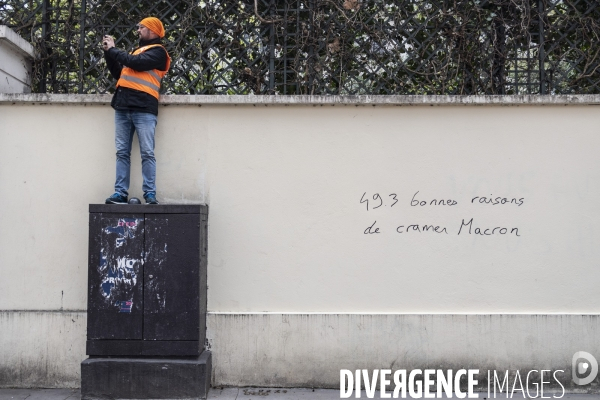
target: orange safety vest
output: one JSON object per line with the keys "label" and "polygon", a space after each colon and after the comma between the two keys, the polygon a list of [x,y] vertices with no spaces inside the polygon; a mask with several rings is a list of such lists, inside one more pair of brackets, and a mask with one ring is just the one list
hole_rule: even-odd
{"label": "orange safety vest", "polygon": [[[131,68],[124,66],[122,69],[120,78],[117,82],[116,86],[119,87],[119,86],[133,89],[147,93],[153,96],[157,99],[159,98],[159,92],[162,78],[165,76],[170,67],[171,59],[167,52],[167,56],[166,71],[161,71],[156,69],[145,71],[137,71]],[[131,54],[138,55],[151,48],[159,46],[165,48],[161,45],[157,44],[140,47]]]}

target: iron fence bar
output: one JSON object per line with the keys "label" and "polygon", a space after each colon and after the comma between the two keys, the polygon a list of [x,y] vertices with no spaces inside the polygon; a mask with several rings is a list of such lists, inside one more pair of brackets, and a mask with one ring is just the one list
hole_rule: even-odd
{"label": "iron fence bar", "polygon": [[315,35],[315,14],[314,10],[315,6],[315,0],[309,0],[309,15],[308,19],[309,27],[309,37],[311,38],[309,42],[308,57],[307,67],[308,83],[308,94],[314,95],[315,62],[314,58],[315,54],[314,41],[313,39]]}
{"label": "iron fence bar", "polygon": [[[274,94],[275,90],[275,78],[276,74],[275,67],[275,45],[276,25],[277,24],[273,23],[268,24],[269,36],[269,94]],[[277,0],[270,0],[269,11],[270,9],[270,18],[272,22],[275,18],[276,5],[275,1]],[[257,89],[260,90],[260,88]]]}
{"label": "iron fence bar", "polygon": [[[49,59],[51,63],[51,67],[52,75],[50,76],[57,76],[57,61],[54,46],[51,45],[48,51],[49,55]],[[57,38],[60,26],[59,24],[60,20],[60,5],[59,0],[55,0],[57,5],[51,9],[55,12],[55,28],[53,32]],[[52,79],[52,92],[58,92],[59,83],[59,79]],[[64,66],[66,68],[68,65],[68,59]]]}
{"label": "iron fence bar", "polygon": [[40,53],[41,60],[39,60],[41,77],[38,89],[39,93],[46,93],[47,83],[47,58],[48,50],[47,43],[49,42],[48,37],[50,34],[50,19],[49,14],[51,11],[51,5],[50,0],[43,0],[42,17],[42,27],[41,50],[41,55]]}
{"label": "iron fence bar", "polygon": [[546,94],[545,75],[545,62],[544,41],[545,23],[544,25],[545,13],[545,9],[544,0],[538,0],[538,18],[539,40],[539,48],[538,52],[539,64],[539,72],[540,88],[539,90],[542,95]]}
{"label": "iron fence bar", "polygon": [[80,32],[79,55],[79,76],[78,93],[83,94],[84,92],[84,86],[83,81],[85,78],[83,75],[84,68],[85,50],[85,37],[86,33],[85,29],[86,25],[86,18],[87,0],[82,0],[81,7],[80,18],[79,22],[80,26]]}

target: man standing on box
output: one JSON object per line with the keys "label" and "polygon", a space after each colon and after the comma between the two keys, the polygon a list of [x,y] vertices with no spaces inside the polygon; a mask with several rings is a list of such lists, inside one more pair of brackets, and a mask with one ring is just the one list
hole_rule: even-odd
{"label": "man standing on box", "polygon": [[112,76],[117,80],[117,88],[110,105],[115,109],[116,178],[115,183],[115,193],[106,199],[106,204],[126,204],[130,180],[130,155],[134,132],[137,132],[142,162],[143,188],[145,204],[158,204],[156,197],[156,162],[154,154],[155,143],[154,139],[158,110],[158,100],[161,81],[169,69],[171,60],[161,41],[165,34],[164,26],[158,18],[150,17],[142,20],[137,26],[139,38],[139,47],[130,54],[115,48],[114,39],[109,35],[103,37],[103,46],[106,62]]}

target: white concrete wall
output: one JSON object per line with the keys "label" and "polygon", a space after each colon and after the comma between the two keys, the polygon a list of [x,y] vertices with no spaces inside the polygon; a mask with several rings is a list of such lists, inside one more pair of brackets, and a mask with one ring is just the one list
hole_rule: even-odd
{"label": "white concrete wall", "polygon": [[85,347],[86,316],[85,312],[66,312],[58,310],[54,311],[0,311],[0,387],[79,387],[80,364],[84,357]]}
{"label": "white concrete wall", "polygon": [[34,56],[34,49],[29,43],[12,30],[6,26],[0,25],[0,93],[31,93],[31,81],[32,63]]}
{"label": "white concrete wall", "polygon": [[[597,221],[600,217],[599,114],[595,106],[417,107],[171,105],[161,108],[157,130],[158,198],[167,203],[204,202],[209,204],[208,327],[214,358],[214,384],[337,386],[340,368],[383,368],[396,359],[399,366],[468,364],[522,369],[537,364],[569,367],[571,354],[582,349],[600,357],[598,314],[600,303],[597,286],[600,277]],[[70,312],[82,313],[86,306],[87,252],[87,204],[101,202],[111,193],[114,173],[113,112],[108,105],[39,104],[5,101],[0,106],[0,208],[0,311],[0,376],[16,376],[8,361],[22,345],[24,359],[36,360],[39,355],[26,344],[44,342],[52,349],[49,366],[63,365],[59,353],[70,359],[63,375],[54,379],[33,361],[21,370],[36,378],[18,380],[19,385],[77,386],[77,363],[84,358],[85,323],[72,325],[79,338],[69,353],[55,326],[67,327]],[[474,196],[524,199],[522,206],[471,203]],[[419,232],[397,233],[397,226],[431,224],[446,228],[447,233]],[[517,227],[519,235],[475,236],[474,228]],[[141,197],[139,154],[135,147],[131,195]],[[410,206],[415,192],[419,200],[454,199],[456,206]],[[48,335],[25,330],[16,341],[13,335],[32,318],[48,328]],[[54,325],[44,323],[57,312],[65,317]],[[375,220],[380,234],[363,234]],[[359,201],[365,191],[371,200],[369,210]],[[472,233],[459,228],[473,217]],[[375,192],[385,203],[376,209]],[[455,314],[488,314],[466,317]]]}
{"label": "white concrete wall", "polygon": [[[580,389],[598,392],[597,382],[586,387],[577,387],[571,383],[571,360],[577,349],[585,349],[596,357],[600,356],[600,322],[596,316],[580,315],[533,315],[363,314],[210,314],[208,321],[208,333],[213,355],[213,382],[222,385],[260,385],[278,387],[287,386],[339,388],[340,370],[375,369],[407,370],[420,369],[479,369],[480,390],[487,391],[486,377],[488,369],[502,375],[509,369],[513,375],[517,369],[525,377],[530,370],[564,370],[556,375],[568,390]],[[560,387],[553,382],[553,388],[560,392]]]}

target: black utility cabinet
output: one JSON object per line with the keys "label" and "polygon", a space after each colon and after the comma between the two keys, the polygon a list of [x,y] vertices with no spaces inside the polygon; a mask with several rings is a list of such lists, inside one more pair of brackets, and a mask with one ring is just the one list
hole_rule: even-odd
{"label": "black utility cabinet", "polygon": [[[109,397],[134,398],[205,397],[210,379],[210,352],[204,351],[206,316],[207,227],[208,207],[204,205],[90,205],[89,228],[88,309],[86,353],[91,357],[82,363],[82,394],[83,398]],[[178,387],[179,392],[173,393],[174,387]]]}
{"label": "black utility cabinet", "polygon": [[96,356],[200,356],[205,341],[206,296],[207,205],[163,205],[151,206],[129,205],[90,205],[87,354]]}

